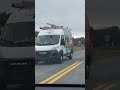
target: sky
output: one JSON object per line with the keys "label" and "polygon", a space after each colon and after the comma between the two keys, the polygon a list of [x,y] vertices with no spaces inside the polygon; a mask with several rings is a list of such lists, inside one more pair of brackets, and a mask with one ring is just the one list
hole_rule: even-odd
{"label": "sky", "polygon": [[35,0],[35,30],[37,31],[41,30],[39,28],[46,25],[46,23],[50,23],[58,25],[63,25],[64,27],[68,27],[73,30],[71,30],[71,31],[73,35],[73,37],[85,37],[85,0]]}
{"label": "sky", "polygon": [[86,0],[86,5],[85,3],[86,7],[86,11],[88,15],[89,19],[89,21],[91,25],[92,26],[97,29],[111,26],[119,26],[120,28],[120,9],[119,11],[120,7],[120,0]]}
{"label": "sky", "polygon": [[[36,4],[36,30],[39,30],[39,27],[45,25],[46,21],[47,22],[60,25],[64,25],[70,27],[72,29],[73,35],[79,36],[82,35],[84,36],[84,10],[86,7],[86,13],[87,11],[89,19],[91,26],[93,26],[95,28],[100,28],[108,26],[116,25],[120,27],[120,10],[119,12],[120,4],[120,0],[35,0]],[[11,4],[12,1],[18,1],[18,0],[0,0],[0,11],[8,11],[12,8],[10,8]],[[33,0],[29,0],[27,1],[31,1]],[[20,1],[22,0],[19,0]]]}
{"label": "sky", "polygon": [[11,8],[10,9],[11,5],[11,1],[13,0],[0,0],[0,10],[1,12],[10,10]]}

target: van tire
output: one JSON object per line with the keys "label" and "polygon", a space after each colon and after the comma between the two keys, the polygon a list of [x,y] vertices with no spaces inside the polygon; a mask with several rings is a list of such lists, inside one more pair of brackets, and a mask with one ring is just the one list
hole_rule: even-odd
{"label": "van tire", "polygon": [[71,61],[73,55],[72,54],[71,52],[69,56],[68,56]]}
{"label": "van tire", "polygon": [[85,65],[85,79],[88,79],[90,75],[90,66],[89,65]]}
{"label": "van tire", "polygon": [[86,57],[85,70],[85,79],[88,79],[90,75],[90,68],[92,59],[89,53],[86,53]]}
{"label": "van tire", "polygon": [[63,61],[63,54],[62,53],[58,55],[58,61],[57,59],[56,64],[61,64]]}
{"label": "van tire", "polygon": [[5,90],[6,86],[5,82],[2,81],[4,80],[0,80],[0,90]]}

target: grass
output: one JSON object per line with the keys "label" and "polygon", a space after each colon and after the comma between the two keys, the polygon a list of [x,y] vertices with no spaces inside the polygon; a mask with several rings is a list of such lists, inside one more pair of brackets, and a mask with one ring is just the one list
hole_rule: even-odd
{"label": "grass", "polygon": [[115,56],[120,56],[120,50],[94,50],[93,53],[93,57],[92,55],[93,60],[97,60],[100,59],[101,60],[102,59],[111,58]]}
{"label": "grass", "polygon": [[75,51],[85,50],[85,47],[79,47],[75,46],[74,48],[74,52]]}
{"label": "grass", "polygon": [[[95,60],[100,60],[108,58],[111,58],[116,56],[120,56],[120,49],[106,50],[95,49],[94,51],[93,49],[92,55],[92,59]],[[85,50],[85,47],[79,47],[75,46],[74,48],[74,52],[75,51]]]}

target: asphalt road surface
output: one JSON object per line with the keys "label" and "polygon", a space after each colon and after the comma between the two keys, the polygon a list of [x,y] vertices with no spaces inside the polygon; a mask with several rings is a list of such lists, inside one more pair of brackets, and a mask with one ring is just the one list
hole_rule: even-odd
{"label": "asphalt road surface", "polygon": [[35,83],[38,84],[85,84],[85,50],[81,50],[81,51],[74,52],[73,57],[72,61],[71,59],[70,61],[68,58],[64,58],[64,60],[62,64],[50,64],[42,63],[36,64],[35,69]]}
{"label": "asphalt road surface", "polygon": [[90,76],[88,80],[86,80],[86,90],[120,90],[120,69],[119,71],[120,67],[120,56],[113,56],[115,57],[105,59],[101,59],[99,60],[93,61],[91,68],[91,71]]}
{"label": "asphalt road surface", "polygon": [[85,88],[77,87],[36,87],[35,90],[49,90],[47,89],[52,90],[85,90]]}

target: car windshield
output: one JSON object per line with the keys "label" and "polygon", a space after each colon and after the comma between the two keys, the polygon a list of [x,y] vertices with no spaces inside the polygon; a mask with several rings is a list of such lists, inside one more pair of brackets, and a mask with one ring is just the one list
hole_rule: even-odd
{"label": "car windshield", "polygon": [[35,27],[34,22],[21,22],[17,23],[13,23],[7,24],[6,25],[3,31],[1,36],[1,40],[3,40],[7,42],[18,43],[30,42],[34,42],[34,37],[35,37],[34,33],[34,29]]}
{"label": "car windshield", "polygon": [[39,46],[46,45],[54,45],[59,43],[59,41],[60,35],[44,35],[42,36],[37,36],[35,42],[36,45],[41,45]]}

